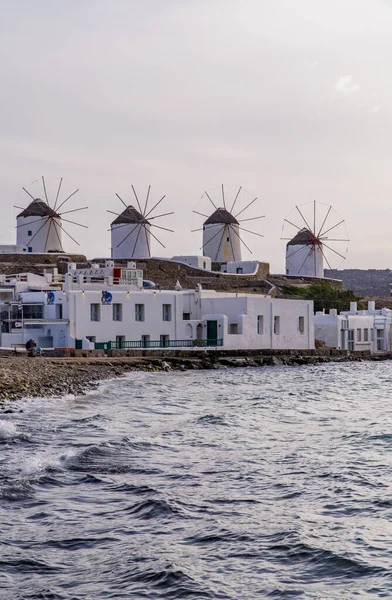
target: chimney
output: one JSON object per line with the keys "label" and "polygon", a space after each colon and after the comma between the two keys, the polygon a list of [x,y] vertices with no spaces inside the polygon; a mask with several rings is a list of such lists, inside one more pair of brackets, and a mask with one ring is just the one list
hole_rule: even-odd
{"label": "chimney", "polygon": [[357,302],[350,302],[350,312],[357,312]]}
{"label": "chimney", "polygon": [[368,309],[369,313],[371,311],[375,311],[375,301],[368,301]]}

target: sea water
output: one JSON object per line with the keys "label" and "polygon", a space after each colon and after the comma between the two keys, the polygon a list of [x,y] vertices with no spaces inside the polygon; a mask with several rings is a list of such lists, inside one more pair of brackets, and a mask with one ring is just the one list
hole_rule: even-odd
{"label": "sea water", "polygon": [[0,600],[34,599],[75,600],[116,598],[219,599],[292,598],[311,599],[392,598],[392,366],[387,363],[332,364],[304,367],[281,367],[165,373],[131,373],[125,377],[107,382],[86,396],[51,399],[28,399],[11,404],[16,412],[0,414]]}

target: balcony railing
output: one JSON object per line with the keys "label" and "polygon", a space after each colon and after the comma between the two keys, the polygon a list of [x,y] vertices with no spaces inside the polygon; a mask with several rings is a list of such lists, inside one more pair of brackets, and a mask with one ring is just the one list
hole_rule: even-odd
{"label": "balcony railing", "polygon": [[95,349],[146,349],[169,348],[187,348],[210,347],[223,347],[223,341],[222,337],[217,339],[195,340],[188,339],[186,340],[150,340],[142,341],[144,340],[128,341],[110,341],[106,343],[95,343]]}

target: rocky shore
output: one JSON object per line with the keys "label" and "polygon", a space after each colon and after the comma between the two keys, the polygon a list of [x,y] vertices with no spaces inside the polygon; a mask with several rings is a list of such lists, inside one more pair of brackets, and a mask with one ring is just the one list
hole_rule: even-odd
{"label": "rocky shore", "polygon": [[30,358],[22,356],[0,358],[0,405],[4,411],[11,408],[7,401],[30,397],[49,397],[70,394],[83,394],[103,380],[118,377],[130,371],[159,371],[211,369],[289,365],[311,365],[334,362],[356,362],[366,360],[384,360],[392,358],[389,354],[372,356],[348,355],[325,356],[321,355],[269,355],[246,357],[216,356],[209,354],[201,358],[155,357],[129,357],[53,358],[38,357]]}

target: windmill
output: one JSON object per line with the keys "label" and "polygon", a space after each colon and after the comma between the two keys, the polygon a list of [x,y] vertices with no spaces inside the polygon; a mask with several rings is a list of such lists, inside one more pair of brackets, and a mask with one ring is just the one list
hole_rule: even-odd
{"label": "windmill", "polygon": [[[16,241],[17,245],[27,246],[29,252],[37,253],[64,252],[62,240],[63,231],[75,244],[80,245],[75,238],[68,233],[64,226],[64,222],[84,228],[88,227],[63,216],[71,213],[86,210],[87,206],[68,210],[61,210],[70,199],[75,196],[79,190],[64,193],[63,177],[51,191],[43,175],[41,179],[34,181],[35,187],[34,192],[38,187],[39,194],[45,198],[43,201],[39,195],[35,196],[23,187],[23,191],[33,200],[25,208],[15,205],[14,207],[23,211],[17,215],[16,222],[17,237]],[[54,202],[49,200],[50,196],[55,198]]]}
{"label": "windmill", "polygon": [[151,257],[151,236],[164,248],[166,247],[150,229],[154,227],[161,230],[173,232],[173,230],[153,223],[150,221],[174,214],[174,212],[170,212],[157,215],[153,214],[156,208],[159,206],[166,196],[162,196],[159,201],[154,204],[152,208],[149,208],[151,186],[149,185],[143,205],[143,209],[133,184],[131,186],[137,205],[138,209],[131,205],[127,205],[121,197],[116,193],[117,198],[121,201],[125,208],[121,214],[110,210],[106,211],[117,216],[116,219],[112,222],[110,227],[111,235],[111,256],[113,259],[130,258],[139,259]]}
{"label": "windmill", "polygon": [[[240,186],[233,195],[222,183],[220,192],[221,200],[212,199],[211,195],[206,190],[200,200],[200,205],[210,203],[215,210],[211,215],[196,210],[192,213],[206,218],[201,228],[193,229],[192,231],[203,231],[203,244],[201,248],[204,255],[210,257],[213,262],[242,261],[242,244],[252,254],[248,244],[244,240],[244,234],[250,234],[260,237],[264,237],[261,233],[250,230],[241,225],[246,222],[263,219],[266,215],[260,215],[256,197],[249,202],[249,193]],[[248,196],[247,201],[243,199]],[[252,208],[252,212],[248,211]]]}
{"label": "windmill", "polygon": [[286,274],[291,275],[318,277],[324,277],[324,260],[329,269],[335,268],[346,258],[349,242],[345,220],[338,215],[331,205],[327,205],[314,201],[295,208],[284,220],[281,239],[286,242]]}

